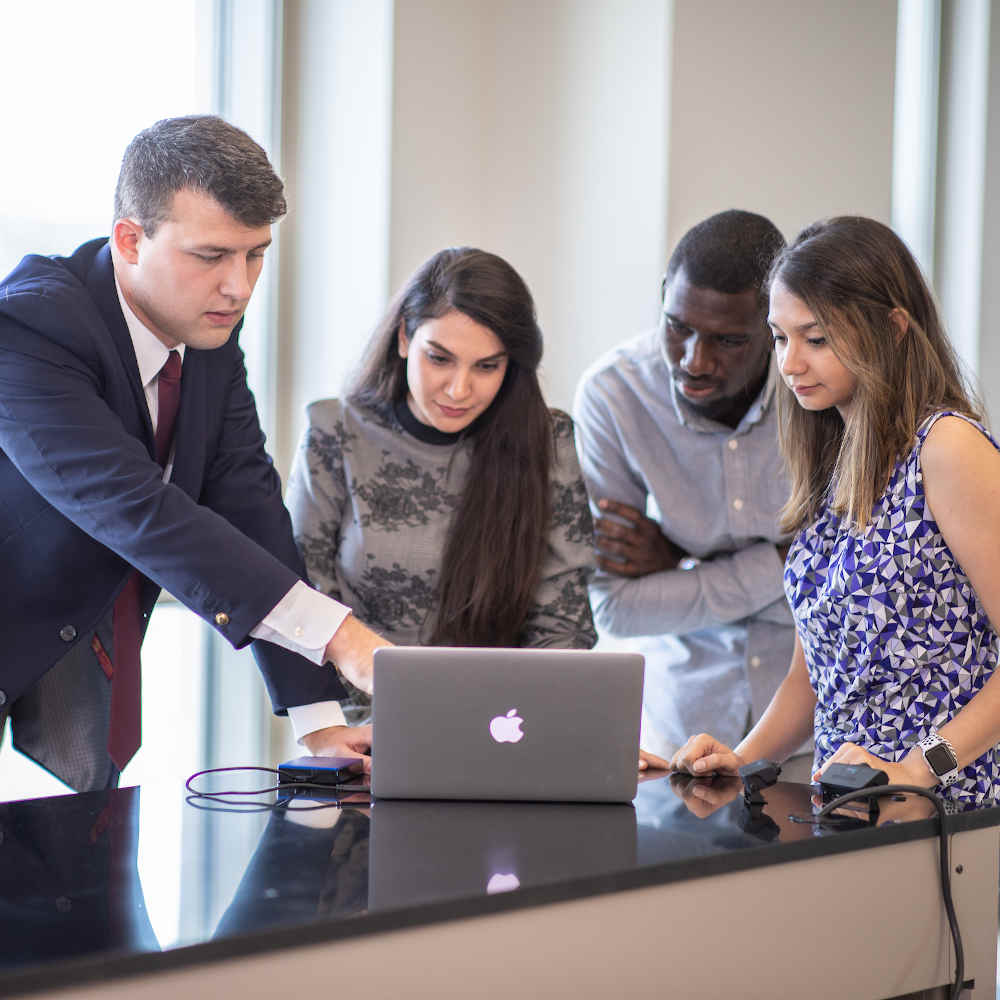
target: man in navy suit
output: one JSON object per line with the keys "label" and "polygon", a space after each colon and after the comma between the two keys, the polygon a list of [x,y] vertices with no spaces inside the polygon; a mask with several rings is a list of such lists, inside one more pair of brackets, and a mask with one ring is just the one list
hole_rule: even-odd
{"label": "man in navy suit", "polygon": [[118,179],[112,237],[87,242],[68,258],[29,256],[0,284],[0,633],[0,736],[10,716],[15,745],[79,791],[111,786],[138,744],[138,644],[161,586],[206,620],[237,648],[252,643],[276,713],[289,713],[297,735],[313,754],[367,750],[370,730],[346,728],[337,700],[345,694],[337,673],[370,692],[372,652],[385,642],[355,619],[347,608],[308,587],[248,384],[237,336],[276,221],[286,212],[282,185],[260,147],[244,133],[215,116],[194,116],[160,121],[129,143]]}

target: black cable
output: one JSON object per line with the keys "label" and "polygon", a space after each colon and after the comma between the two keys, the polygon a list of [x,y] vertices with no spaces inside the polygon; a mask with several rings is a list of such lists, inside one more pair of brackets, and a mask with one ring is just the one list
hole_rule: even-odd
{"label": "black cable", "polygon": [[[282,782],[259,789],[206,792],[193,787],[193,782],[204,774],[245,771],[263,772],[281,777],[277,769],[258,766],[232,766],[206,769],[194,773],[185,780],[185,787],[189,794],[185,801],[193,807],[208,811],[241,812],[248,813],[280,809],[292,812],[331,808],[341,808],[343,804],[337,794],[371,793],[368,785],[330,785],[312,782]],[[247,801],[242,799],[233,800],[230,796],[256,796],[273,792],[306,789],[322,791],[334,795],[331,801],[291,806],[291,797],[272,803]],[[206,806],[201,800],[212,804]]]}
{"label": "black cable", "polygon": [[826,803],[815,816],[815,820],[822,820],[834,810],[852,801],[884,797],[905,792],[919,795],[932,802],[937,810],[939,822],[939,852],[941,891],[955,949],[956,963],[955,981],[952,985],[951,1000],[959,1000],[964,980],[964,951],[951,891],[950,867],[948,841],[947,814],[943,800],[927,788],[917,786],[889,784],[851,791]]}

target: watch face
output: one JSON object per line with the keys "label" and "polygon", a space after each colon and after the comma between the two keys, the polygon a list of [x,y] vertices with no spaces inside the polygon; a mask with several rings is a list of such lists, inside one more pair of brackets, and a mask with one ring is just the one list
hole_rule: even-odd
{"label": "watch face", "polygon": [[945,744],[941,743],[924,752],[925,759],[936,775],[940,776],[946,774],[957,766],[957,761],[951,750]]}

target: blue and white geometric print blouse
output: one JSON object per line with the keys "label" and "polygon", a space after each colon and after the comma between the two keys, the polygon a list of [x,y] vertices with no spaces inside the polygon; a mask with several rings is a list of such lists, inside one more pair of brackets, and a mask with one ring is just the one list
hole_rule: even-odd
{"label": "blue and white geometric print blouse", "polygon": [[[932,728],[945,725],[989,679],[997,663],[998,638],[966,575],[950,551],[926,505],[919,454],[927,433],[944,412],[933,415],[920,427],[914,447],[897,465],[863,532],[850,529],[825,506],[816,522],[801,531],[791,546],[784,570],[784,585],[804,650],[810,680],[817,697],[814,720],[817,766],[846,742],[854,743],[887,760],[898,761]],[[1000,796],[1000,755],[995,747],[965,769],[958,783],[938,793],[965,806],[987,804]],[[976,427],[997,446],[981,425],[955,412]]]}

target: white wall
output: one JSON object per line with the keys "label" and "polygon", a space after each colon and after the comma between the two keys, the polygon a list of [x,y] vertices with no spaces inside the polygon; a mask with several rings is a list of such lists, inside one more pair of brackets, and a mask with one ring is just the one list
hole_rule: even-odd
{"label": "white wall", "polygon": [[395,5],[390,276],[394,289],[426,258],[445,245],[474,244],[504,256],[523,275],[534,295],[546,341],[543,378],[549,401],[568,409],[581,367],[605,347],[652,321],[664,252],[666,107],[669,4],[659,0],[609,0],[493,3],[488,0],[406,0]]}
{"label": "white wall", "polygon": [[550,403],[569,408],[579,374],[602,351],[655,321],[659,280],[671,247],[689,226],[711,213],[734,205],[767,213],[789,237],[816,217],[848,211],[890,219],[896,7],[894,0],[831,4],[823,0],[712,0],[509,0],[286,0],[284,161],[292,209],[282,233],[281,353],[278,358],[281,419],[274,449],[283,472],[302,426],[302,408],[310,399],[336,392],[391,294],[424,259],[445,245],[474,244],[503,255],[522,273],[534,294],[546,340],[543,379]]}
{"label": "white wall", "polygon": [[767,215],[790,239],[808,222],[834,214],[863,214],[889,222],[891,202],[894,68],[896,45],[896,0],[866,0],[832,3],[827,0],[711,0],[677,0],[674,21],[668,236],[671,247],[690,226],[711,213],[734,206]]}
{"label": "white wall", "polygon": [[789,237],[816,217],[849,211],[890,219],[896,6],[892,0],[858,3],[670,0],[515,2],[501,5],[483,0],[406,0],[395,5],[390,282],[396,288],[421,261],[442,246],[473,242],[508,257],[534,291],[546,339],[544,378],[549,401],[567,407],[582,369],[602,351],[655,320],[659,279],[671,247],[688,227],[714,211],[737,206],[767,213]]}

